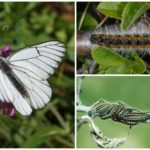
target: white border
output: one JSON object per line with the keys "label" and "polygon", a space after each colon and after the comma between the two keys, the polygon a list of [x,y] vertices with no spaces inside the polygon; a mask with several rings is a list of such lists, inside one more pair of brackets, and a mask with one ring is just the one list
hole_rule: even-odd
{"label": "white border", "polygon": [[75,133],[74,138],[75,136],[74,143],[74,147],[77,148],[77,127],[76,129],[77,125],[76,118],[77,118],[76,103],[76,95],[77,81],[76,83],[77,79],[77,61],[76,57],[77,59],[76,45],[77,33],[76,35],[77,31],[77,24],[76,20],[77,14],[77,4],[78,3],[74,2],[74,7],[75,19],[74,21],[75,25],[74,26],[75,30],[74,28],[75,34],[74,35],[75,37],[74,42],[75,40],[74,45],[74,57],[75,55],[74,64],[74,70],[75,68],[74,73],[75,71],[74,82],[75,85],[74,88],[75,86],[74,91],[74,95],[75,93],[74,100],[74,105],[75,103],[74,108],[75,114],[75,118],[74,121],[75,119],[74,123]]}

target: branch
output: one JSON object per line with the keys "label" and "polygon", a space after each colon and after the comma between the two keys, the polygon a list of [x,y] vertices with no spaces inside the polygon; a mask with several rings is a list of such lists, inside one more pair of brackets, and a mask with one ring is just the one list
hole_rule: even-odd
{"label": "branch", "polygon": [[82,116],[82,123],[87,123],[85,122],[89,123],[90,132],[92,137],[94,141],[99,146],[97,147],[106,148],[115,148],[119,146],[125,142],[126,140],[126,138],[116,138],[110,139],[112,138],[107,138],[107,137],[103,135],[102,131],[95,125],[92,119],[88,116]]}
{"label": "branch", "polygon": [[85,112],[88,113],[90,109],[90,107],[88,106],[86,106],[82,104],[83,105],[79,105],[76,107],[77,111],[81,112]]}
{"label": "branch", "polygon": [[83,77],[80,77],[78,80],[78,84],[77,93],[77,97],[76,95],[77,99],[77,109],[76,107],[77,111],[83,112],[87,112],[86,113],[90,110],[90,107],[88,106],[83,105],[83,104],[80,98],[81,90],[81,88]]}
{"label": "branch", "polygon": [[77,105],[82,105],[82,102],[80,98],[81,90],[82,81],[83,77],[80,77],[78,80],[77,94],[76,96],[77,98]]}
{"label": "branch", "polygon": [[81,88],[83,77],[79,77],[78,82],[77,93],[76,98],[77,96],[77,109],[76,107],[77,111],[83,112],[87,112],[86,113],[90,110],[90,107],[89,106],[85,106],[82,102],[80,98],[81,90]]}

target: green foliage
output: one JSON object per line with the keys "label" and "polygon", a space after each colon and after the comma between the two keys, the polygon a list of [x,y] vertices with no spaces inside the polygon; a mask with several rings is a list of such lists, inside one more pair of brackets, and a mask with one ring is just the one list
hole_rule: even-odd
{"label": "green foliage", "polygon": [[126,30],[127,29],[142,15],[146,10],[150,8],[150,3],[146,2],[127,2],[129,3],[125,2],[103,2],[99,4],[97,8],[100,12],[108,16],[113,18],[120,19],[121,21],[121,26],[122,30]]}
{"label": "green foliage", "polygon": [[73,44],[71,44],[73,41],[74,34],[73,33],[74,28],[73,13],[67,14],[63,13],[63,11],[67,11],[67,7],[71,7],[68,3],[65,7],[65,4],[61,3],[58,4],[58,10],[54,10],[57,8],[54,3],[41,3],[33,2],[35,3],[30,2],[32,3],[1,3],[0,8],[0,12],[1,12],[0,16],[1,24],[0,22],[1,29],[1,33],[0,37],[2,46],[8,44],[13,46],[14,52],[16,48],[26,47],[25,46],[46,41],[53,39],[58,39],[64,43],[68,43],[69,47],[68,46],[69,51],[73,51]]}
{"label": "green foliage", "polygon": [[41,144],[46,140],[49,138],[53,138],[53,136],[57,136],[63,134],[63,129],[56,127],[58,126],[53,126],[49,127],[45,126],[39,129],[41,130],[38,131],[30,137],[28,138],[26,142],[21,146],[24,147],[32,147],[30,148],[34,147],[32,148],[36,147]]}
{"label": "green foliage", "polygon": [[97,8],[100,12],[110,17],[118,19],[121,19],[123,10],[127,3],[128,2],[103,2],[99,4]]}
{"label": "green foliage", "polygon": [[129,3],[128,1],[128,3],[124,9],[123,14],[122,12],[121,26],[122,30],[125,30],[129,28],[146,10],[150,8],[150,7],[149,3],[145,2],[131,2]]}
{"label": "green foliage", "polygon": [[138,55],[134,53],[133,55],[132,53],[132,58],[131,60],[124,57],[116,53],[110,49],[101,47],[98,47],[93,50],[92,51],[92,55],[94,60],[100,65],[100,69],[99,73],[104,73],[111,74],[109,73],[116,74],[122,74],[120,73],[127,74],[133,74],[133,73],[137,74],[144,73],[146,68],[145,69],[145,65],[142,59],[140,59]]}
{"label": "green foliage", "polygon": [[19,147],[27,148],[39,148],[74,147],[74,141],[73,137],[74,133],[74,73],[74,16],[74,3],[63,3],[29,2],[5,2],[7,3],[1,2],[0,5],[0,37],[1,47],[7,45],[11,45],[13,50],[12,52],[16,52],[20,48],[46,41],[56,39],[60,41],[64,42],[67,47],[67,51],[64,59],[59,68],[56,72],[49,80],[50,85],[52,89],[53,93],[50,103],[44,108],[40,110],[33,110],[32,116],[26,117],[22,117],[17,111],[13,118],[0,116],[1,119],[0,124],[0,148],[21,148]]}

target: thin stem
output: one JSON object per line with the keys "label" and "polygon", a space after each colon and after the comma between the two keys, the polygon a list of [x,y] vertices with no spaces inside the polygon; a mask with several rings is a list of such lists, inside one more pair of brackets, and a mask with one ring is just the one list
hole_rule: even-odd
{"label": "thin stem", "polygon": [[81,17],[79,24],[78,30],[80,30],[82,26],[84,19],[90,4],[90,2],[88,2]]}
{"label": "thin stem", "polygon": [[103,18],[103,20],[98,24],[96,28],[99,29],[104,23],[108,18],[108,16],[105,16],[105,18]]}
{"label": "thin stem", "polygon": [[82,105],[82,102],[80,98],[81,88],[82,82],[82,78],[81,76],[78,80],[77,93],[77,105]]}
{"label": "thin stem", "polygon": [[74,147],[73,146],[73,144],[67,141],[60,137],[56,137],[57,141],[70,148]]}
{"label": "thin stem", "polygon": [[98,147],[105,148],[115,148],[119,146],[125,142],[126,140],[126,138],[116,138],[110,139],[112,138],[107,138],[100,129],[101,128],[98,128],[92,119],[93,118],[89,118],[91,117],[84,115],[86,116],[82,116],[80,120],[80,123],[88,123],[89,125],[90,132],[92,137],[94,141],[98,146]]}
{"label": "thin stem", "polygon": [[96,61],[92,61],[92,62],[89,69],[89,73],[92,74],[94,73],[98,65],[97,65]]}
{"label": "thin stem", "polygon": [[79,130],[84,123],[86,123],[85,120],[81,119],[83,118],[78,118],[77,121],[77,129]]}
{"label": "thin stem", "polygon": [[90,107],[88,106],[82,105],[78,105],[76,109],[78,110],[76,111],[82,112],[86,112],[87,113],[90,109]]}
{"label": "thin stem", "polygon": [[50,108],[53,113],[63,128],[67,131],[67,129],[68,129],[64,120],[60,114],[52,103],[51,102]]}

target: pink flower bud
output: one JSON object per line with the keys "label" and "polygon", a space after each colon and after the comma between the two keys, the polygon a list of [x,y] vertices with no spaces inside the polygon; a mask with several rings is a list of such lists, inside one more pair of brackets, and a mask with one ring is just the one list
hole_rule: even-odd
{"label": "pink flower bud", "polygon": [[3,116],[10,115],[8,116],[13,117],[15,113],[15,109],[12,103],[4,102],[0,101],[0,111],[2,112]]}
{"label": "pink flower bud", "polygon": [[12,46],[9,45],[5,46],[2,53],[3,57],[8,57],[10,53],[11,47]]}

